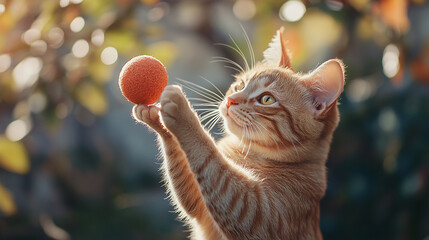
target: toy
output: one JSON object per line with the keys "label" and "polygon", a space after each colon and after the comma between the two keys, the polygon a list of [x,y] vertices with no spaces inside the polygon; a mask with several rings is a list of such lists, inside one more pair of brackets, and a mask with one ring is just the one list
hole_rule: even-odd
{"label": "toy", "polygon": [[157,59],[151,56],[145,55],[141,55],[133,58],[124,65],[119,76],[119,84],[122,94],[131,102],[137,104],[144,104],[148,105],[154,103],[158,100],[168,83],[168,76],[164,65]]}

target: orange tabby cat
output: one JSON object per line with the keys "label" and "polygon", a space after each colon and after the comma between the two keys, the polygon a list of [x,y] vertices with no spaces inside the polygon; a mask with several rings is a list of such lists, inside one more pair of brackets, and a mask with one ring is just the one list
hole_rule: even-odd
{"label": "orange tabby cat", "polygon": [[[147,124],[159,134],[164,158],[162,169],[174,204],[190,226],[192,231],[191,239],[322,239],[319,223],[319,202],[325,193],[327,183],[325,163],[327,159],[333,133],[339,121],[337,99],[343,90],[344,82],[344,67],[341,61],[336,59],[327,61],[309,74],[300,74],[292,70],[281,29],[274,38],[268,50],[264,52],[265,60],[252,68],[236,76],[236,80],[229,90],[219,108],[228,133],[217,143],[202,126],[196,114],[179,86],[174,85],[166,87],[160,99],[160,107],[140,105],[134,106],[133,115],[137,120]],[[248,148],[243,151],[244,142]]]}

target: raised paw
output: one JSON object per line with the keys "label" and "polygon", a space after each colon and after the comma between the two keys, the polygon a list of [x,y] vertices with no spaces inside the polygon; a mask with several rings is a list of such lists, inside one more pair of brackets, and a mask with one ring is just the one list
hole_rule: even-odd
{"label": "raised paw", "polygon": [[139,104],[141,105],[135,105],[133,108],[133,117],[138,121],[146,124],[152,128],[159,133],[161,133],[166,130],[165,129],[160,119],[160,118],[159,114],[160,110],[157,106],[153,105],[148,106],[143,104]]}
{"label": "raised paw", "polygon": [[161,113],[163,121],[166,127],[171,131],[176,134],[178,134],[178,130],[185,129],[190,127],[198,121],[197,117],[191,108],[188,101],[185,96],[182,90],[179,86],[175,85],[170,85],[165,88],[162,94],[160,99],[161,105]]}

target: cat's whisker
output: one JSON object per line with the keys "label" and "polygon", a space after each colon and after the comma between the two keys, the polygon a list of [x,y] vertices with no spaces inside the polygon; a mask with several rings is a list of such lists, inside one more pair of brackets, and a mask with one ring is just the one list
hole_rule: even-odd
{"label": "cat's whisker", "polygon": [[245,160],[248,155],[250,151],[252,144],[252,140],[250,140],[254,137],[252,125],[251,123],[249,126],[249,145],[246,153],[244,157]]}
{"label": "cat's whisker", "polygon": [[[197,84],[183,79],[178,78],[177,80],[181,81],[181,82],[189,84],[198,88],[204,91],[209,92],[218,97],[219,97],[219,100],[222,100],[224,95],[218,90],[220,89],[217,89],[221,95],[218,94],[209,89],[208,89]],[[213,86],[216,88],[217,87],[205,78],[203,76],[202,79],[206,80],[208,82]]]}
{"label": "cat's whisker", "polygon": [[211,131],[214,127],[214,125],[215,127],[221,117],[219,116],[221,115],[217,115],[213,118],[215,119],[212,123],[212,124],[208,126],[208,131]]}
{"label": "cat's whisker", "polygon": [[[274,138],[272,134],[267,134],[265,135],[269,136],[276,145],[276,148],[279,149],[280,147],[277,139]],[[268,133],[272,132],[268,130],[263,124],[258,121],[255,120],[254,123],[258,124],[260,127],[264,128],[267,133]],[[263,116],[265,115],[255,112],[254,113],[254,114],[258,114]]]}
{"label": "cat's whisker", "polygon": [[249,153],[251,148],[252,142],[249,142],[249,146],[245,156],[244,157],[245,160],[246,158],[247,157]]}
{"label": "cat's whisker", "polygon": [[206,111],[208,112],[203,112],[205,113],[201,114],[200,118],[201,122],[202,122],[208,119],[217,116],[215,115],[219,115],[219,112],[215,111]]}
{"label": "cat's whisker", "polygon": [[215,121],[216,117],[216,115],[214,115],[204,124],[204,128],[205,128],[209,131],[210,131],[209,128],[214,121]]}
{"label": "cat's whisker", "polygon": [[[270,134],[270,131],[263,125],[259,122],[255,120],[254,119],[254,123],[259,124],[254,126],[260,131],[261,135],[268,136],[275,144],[277,149],[279,149],[280,148],[278,144],[278,141],[275,139],[274,138],[272,134]],[[265,133],[262,131],[261,127],[265,129],[267,132]]]}
{"label": "cat's whisker", "polygon": [[252,46],[251,42],[247,33],[241,23],[240,26],[241,27],[244,34],[244,37],[246,41],[250,54],[251,67],[253,68],[255,66],[256,62],[255,57],[254,50]]}
{"label": "cat's whisker", "polygon": [[220,100],[213,96],[211,96],[211,95],[200,91],[190,86],[185,85],[181,85],[185,88],[188,89],[197,94],[200,95],[200,96],[212,101],[213,102],[219,101]]}
{"label": "cat's whisker", "polygon": [[295,145],[293,140],[289,140],[289,141],[293,146],[298,157],[299,153]]}
{"label": "cat's whisker", "polygon": [[220,105],[220,103],[192,103],[192,106],[195,107],[209,107],[218,108]]}
{"label": "cat's whisker", "polygon": [[250,70],[250,68],[247,60],[244,53],[233,38],[231,37],[233,36],[229,35],[230,38],[234,44],[240,55],[244,61],[246,66],[246,70]]}
{"label": "cat's whisker", "polygon": [[216,115],[217,114],[218,114],[217,112],[213,111],[211,112],[209,112],[201,116],[200,121],[202,122],[208,119],[209,118],[210,118]]}
{"label": "cat's whisker", "polygon": [[189,89],[193,88],[193,91],[198,92],[201,94],[207,95],[213,97],[214,97],[214,101],[221,101],[223,100],[223,96],[221,96],[218,94],[214,92],[209,89],[203,87],[199,85],[189,81],[183,79],[177,78],[178,82],[179,81],[185,86]]}
{"label": "cat's whisker", "polygon": [[219,104],[223,101],[212,101],[202,98],[191,97],[187,99],[193,101],[198,101],[208,103],[219,103]]}
{"label": "cat's whisker", "polygon": [[216,108],[196,108],[193,110],[199,111],[206,110],[215,111],[219,109]]}
{"label": "cat's whisker", "polygon": [[[245,65],[246,65],[246,69],[249,70],[249,66],[245,57],[245,56],[241,50],[241,49],[234,47],[230,45],[221,43],[218,43],[214,45],[217,45],[229,48],[231,49],[240,55],[240,56],[243,60]],[[231,36],[230,34],[230,36],[231,40],[235,43],[236,47],[237,45]],[[240,65],[240,69],[243,69],[243,73],[244,72],[244,68]]]}
{"label": "cat's whisker", "polygon": [[246,126],[244,126],[242,136],[240,141],[240,145],[239,143],[238,147],[242,146],[243,143],[244,145],[244,142],[243,141],[246,134]]}
{"label": "cat's whisker", "polygon": [[225,97],[226,96],[222,93],[218,87],[206,78],[201,76],[202,79],[206,81],[214,87],[219,93],[224,99]]}
{"label": "cat's whisker", "polygon": [[231,64],[233,66],[226,65],[223,67],[227,67],[232,69],[238,72],[244,72],[244,70],[241,65],[240,65],[234,61],[225,57],[213,57],[213,61],[212,59],[211,63],[223,62]]}

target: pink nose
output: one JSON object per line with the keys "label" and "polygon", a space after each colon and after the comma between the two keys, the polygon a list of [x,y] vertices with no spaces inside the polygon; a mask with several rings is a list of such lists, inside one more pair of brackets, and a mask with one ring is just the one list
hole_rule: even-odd
{"label": "pink nose", "polygon": [[237,100],[233,98],[229,97],[227,99],[227,105],[226,103],[227,109],[232,105],[237,105],[239,104]]}

